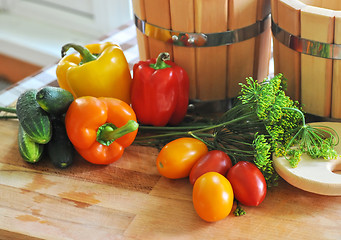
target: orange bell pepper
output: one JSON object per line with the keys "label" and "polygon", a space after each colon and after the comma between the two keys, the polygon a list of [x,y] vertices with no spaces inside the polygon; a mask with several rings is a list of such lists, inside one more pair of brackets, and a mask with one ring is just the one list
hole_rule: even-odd
{"label": "orange bell pepper", "polygon": [[102,97],[98,98],[89,96],[81,97],[73,101],[68,110],[65,117],[65,123],[68,136],[78,153],[86,160],[95,164],[109,164],[114,162],[122,156],[125,148],[132,144],[136,136],[138,127],[135,114],[131,107],[126,103],[118,99]]}

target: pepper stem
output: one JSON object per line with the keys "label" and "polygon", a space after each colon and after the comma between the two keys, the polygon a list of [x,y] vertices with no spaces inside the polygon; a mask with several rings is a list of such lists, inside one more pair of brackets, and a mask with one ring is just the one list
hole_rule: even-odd
{"label": "pepper stem", "polygon": [[166,52],[163,52],[158,55],[158,56],[155,64],[150,64],[150,67],[156,70],[161,69],[168,68],[172,67],[164,62],[167,60],[170,60],[170,54]]}
{"label": "pepper stem", "polygon": [[117,139],[121,137],[138,129],[139,124],[135,121],[133,120],[129,120],[124,126],[117,128],[114,124],[110,123],[103,124],[98,130],[97,133],[97,141],[102,144],[108,146]]}
{"label": "pepper stem", "polygon": [[97,58],[95,55],[91,54],[89,50],[86,48],[80,45],[75,44],[71,43],[70,43],[63,45],[61,52],[61,56],[63,57],[65,56],[67,51],[71,48],[75,49],[82,57],[83,58],[82,63],[84,63],[96,60]]}

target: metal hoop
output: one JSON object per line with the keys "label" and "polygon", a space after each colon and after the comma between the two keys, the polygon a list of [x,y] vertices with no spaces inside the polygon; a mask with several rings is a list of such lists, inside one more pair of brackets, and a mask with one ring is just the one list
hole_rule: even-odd
{"label": "metal hoop", "polygon": [[163,41],[171,43],[178,46],[191,47],[212,47],[217,46],[228,45],[244,41],[255,37],[262,33],[266,28],[267,24],[270,19],[270,14],[268,14],[263,20],[257,21],[253,24],[239,29],[222,32],[214,33],[193,33],[177,31],[174,31],[170,29],[167,29],[154,25],[142,20],[135,15],[135,25],[144,35]]}
{"label": "metal hoop", "polygon": [[340,60],[341,58],[341,44],[326,43],[307,39],[296,36],[288,32],[280,27],[275,23],[273,19],[271,19],[271,27],[273,35],[276,39],[284,45],[297,52],[317,57]]}

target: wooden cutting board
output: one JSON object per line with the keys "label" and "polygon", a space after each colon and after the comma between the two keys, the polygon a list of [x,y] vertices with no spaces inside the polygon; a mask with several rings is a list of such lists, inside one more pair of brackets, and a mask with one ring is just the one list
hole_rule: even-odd
{"label": "wooden cutting board", "polygon": [[[321,159],[313,159],[307,155],[303,153],[301,160],[296,168],[292,168],[288,161],[285,157],[274,157],[273,159],[275,168],[279,175],[289,183],[297,187],[307,191],[319,194],[335,196],[341,196],[341,156],[336,159],[329,160]],[[315,125],[325,126],[333,128],[341,138],[341,123],[333,122],[322,122],[320,123],[315,123]],[[335,149],[341,155],[341,144],[338,144]]]}
{"label": "wooden cutting board", "polygon": [[232,213],[224,220],[214,223],[206,223],[197,216],[192,203],[192,187],[188,179],[172,180],[160,176],[156,170],[155,161],[158,153],[157,149],[135,146],[128,147],[120,160],[108,166],[92,165],[77,155],[74,165],[64,170],[55,169],[46,157],[34,165],[24,162],[18,153],[17,138],[18,124],[16,120],[0,120],[0,239],[139,239],[305,239],[341,239],[341,197],[332,197],[319,195],[300,190],[281,180],[278,187],[270,188],[265,199],[259,207],[244,207],[247,213],[244,217],[235,217]]}

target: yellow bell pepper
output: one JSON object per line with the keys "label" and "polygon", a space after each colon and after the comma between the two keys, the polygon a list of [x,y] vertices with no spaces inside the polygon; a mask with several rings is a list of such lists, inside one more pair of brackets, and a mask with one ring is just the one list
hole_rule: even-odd
{"label": "yellow bell pepper", "polygon": [[[59,62],[56,70],[57,80],[60,87],[71,92],[74,96],[76,98],[83,96],[108,97],[117,98],[129,104],[130,104],[130,88],[132,80],[128,63],[122,50],[118,45],[108,42],[104,43],[90,44],[84,47],[82,46],[70,43],[63,46],[62,49],[62,58]],[[75,49],[78,52],[68,55],[65,53],[71,48]]]}

